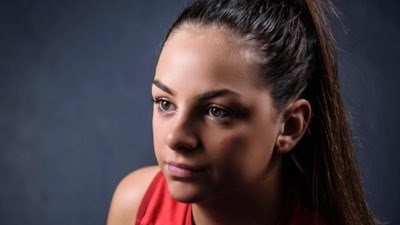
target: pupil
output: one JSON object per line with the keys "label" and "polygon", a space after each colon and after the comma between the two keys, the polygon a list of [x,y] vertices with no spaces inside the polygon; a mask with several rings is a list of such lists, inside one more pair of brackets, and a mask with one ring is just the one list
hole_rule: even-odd
{"label": "pupil", "polygon": [[165,101],[163,101],[162,103],[162,107],[165,111],[166,110],[169,108],[169,103]]}
{"label": "pupil", "polygon": [[221,114],[220,110],[216,108],[213,108],[212,111],[213,116],[215,117],[219,117]]}

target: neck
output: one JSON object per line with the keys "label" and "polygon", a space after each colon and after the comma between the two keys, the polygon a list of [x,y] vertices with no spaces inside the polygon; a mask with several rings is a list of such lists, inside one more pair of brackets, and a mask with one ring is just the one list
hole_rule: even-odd
{"label": "neck", "polygon": [[230,225],[243,224],[254,225],[259,224],[272,225],[277,224],[284,204],[284,193],[281,180],[278,172],[273,178],[259,185],[253,185],[249,188],[242,188],[226,195],[205,202],[195,203],[192,208],[193,218],[196,225]]}

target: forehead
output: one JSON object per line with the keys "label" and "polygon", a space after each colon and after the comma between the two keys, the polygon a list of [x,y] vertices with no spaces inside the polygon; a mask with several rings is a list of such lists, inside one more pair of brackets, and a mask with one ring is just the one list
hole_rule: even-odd
{"label": "forehead", "polygon": [[251,58],[249,49],[233,33],[226,29],[217,26],[193,25],[188,24],[180,27],[172,33],[166,42],[162,50],[156,70],[156,79],[160,78],[165,79],[178,76],[183,79],[188,75],[194,76],[194,74],[202,73],[204,76],[208,75],[208,79],[213,78],[217,82],[223,78],[240,82],[246,81],[252,83],[254,87],[263,88],[259,81],[258,76],[260,70],[258,64]]}

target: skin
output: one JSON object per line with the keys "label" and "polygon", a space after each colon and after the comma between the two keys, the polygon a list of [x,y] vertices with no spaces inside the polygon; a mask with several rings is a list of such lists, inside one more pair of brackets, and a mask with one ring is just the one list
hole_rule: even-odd
{"label": "skin", "polygon": [[[260,71],[247,48],[230,33],[220,28],[186,25],[173,32],[165,44],[160,55],[152,88],[152,94],[154,102],[153,123],[154,147],[159,167],[165,176],[170,194],[176,200],[193,204],[193,219],[196,224],[273,224],[277,221],[284,203],[283,190],[281,183],[281,156],[292,149],[304,133],[312,111],[307,101],[298,100],[289,105],[285,110],[279,111],[273,107],[273,101],[267,89],[261,85],[257,78]],[[145,191],[158,169],[151,167],[134,172],[122,181],[115,192],[111,206],[108,221],[108,225],[127,224],[135,219],[131,210],[136,211]]]}

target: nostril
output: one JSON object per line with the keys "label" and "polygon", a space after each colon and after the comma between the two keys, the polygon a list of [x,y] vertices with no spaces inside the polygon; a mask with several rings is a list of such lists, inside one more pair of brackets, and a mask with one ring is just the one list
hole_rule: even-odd
{"label": "nostril", "polygon": [[170,149],[177,151],[191,151],[196,149],[197,147],[197,140],[196,142],[193,138],[187,137],[183,138],[185,139],[177,139],[170,141],[168,145],[169,145]]}
{"label": "nostril", "polygon": [[192,151],[197,148],[196,147],[196,146],[183,143],[182,143],[178,145],[174,148],[174,150],[179,151]]}
{"label": "nostril", "polygon": [[168,145],[170,149],[177,151],[190,151],[195,150],[198,146],[199,141],[195,134],[191,132],[186,132],[183,130],[174,130],[176,131],[170,133],[167,137],[167,145]]}

